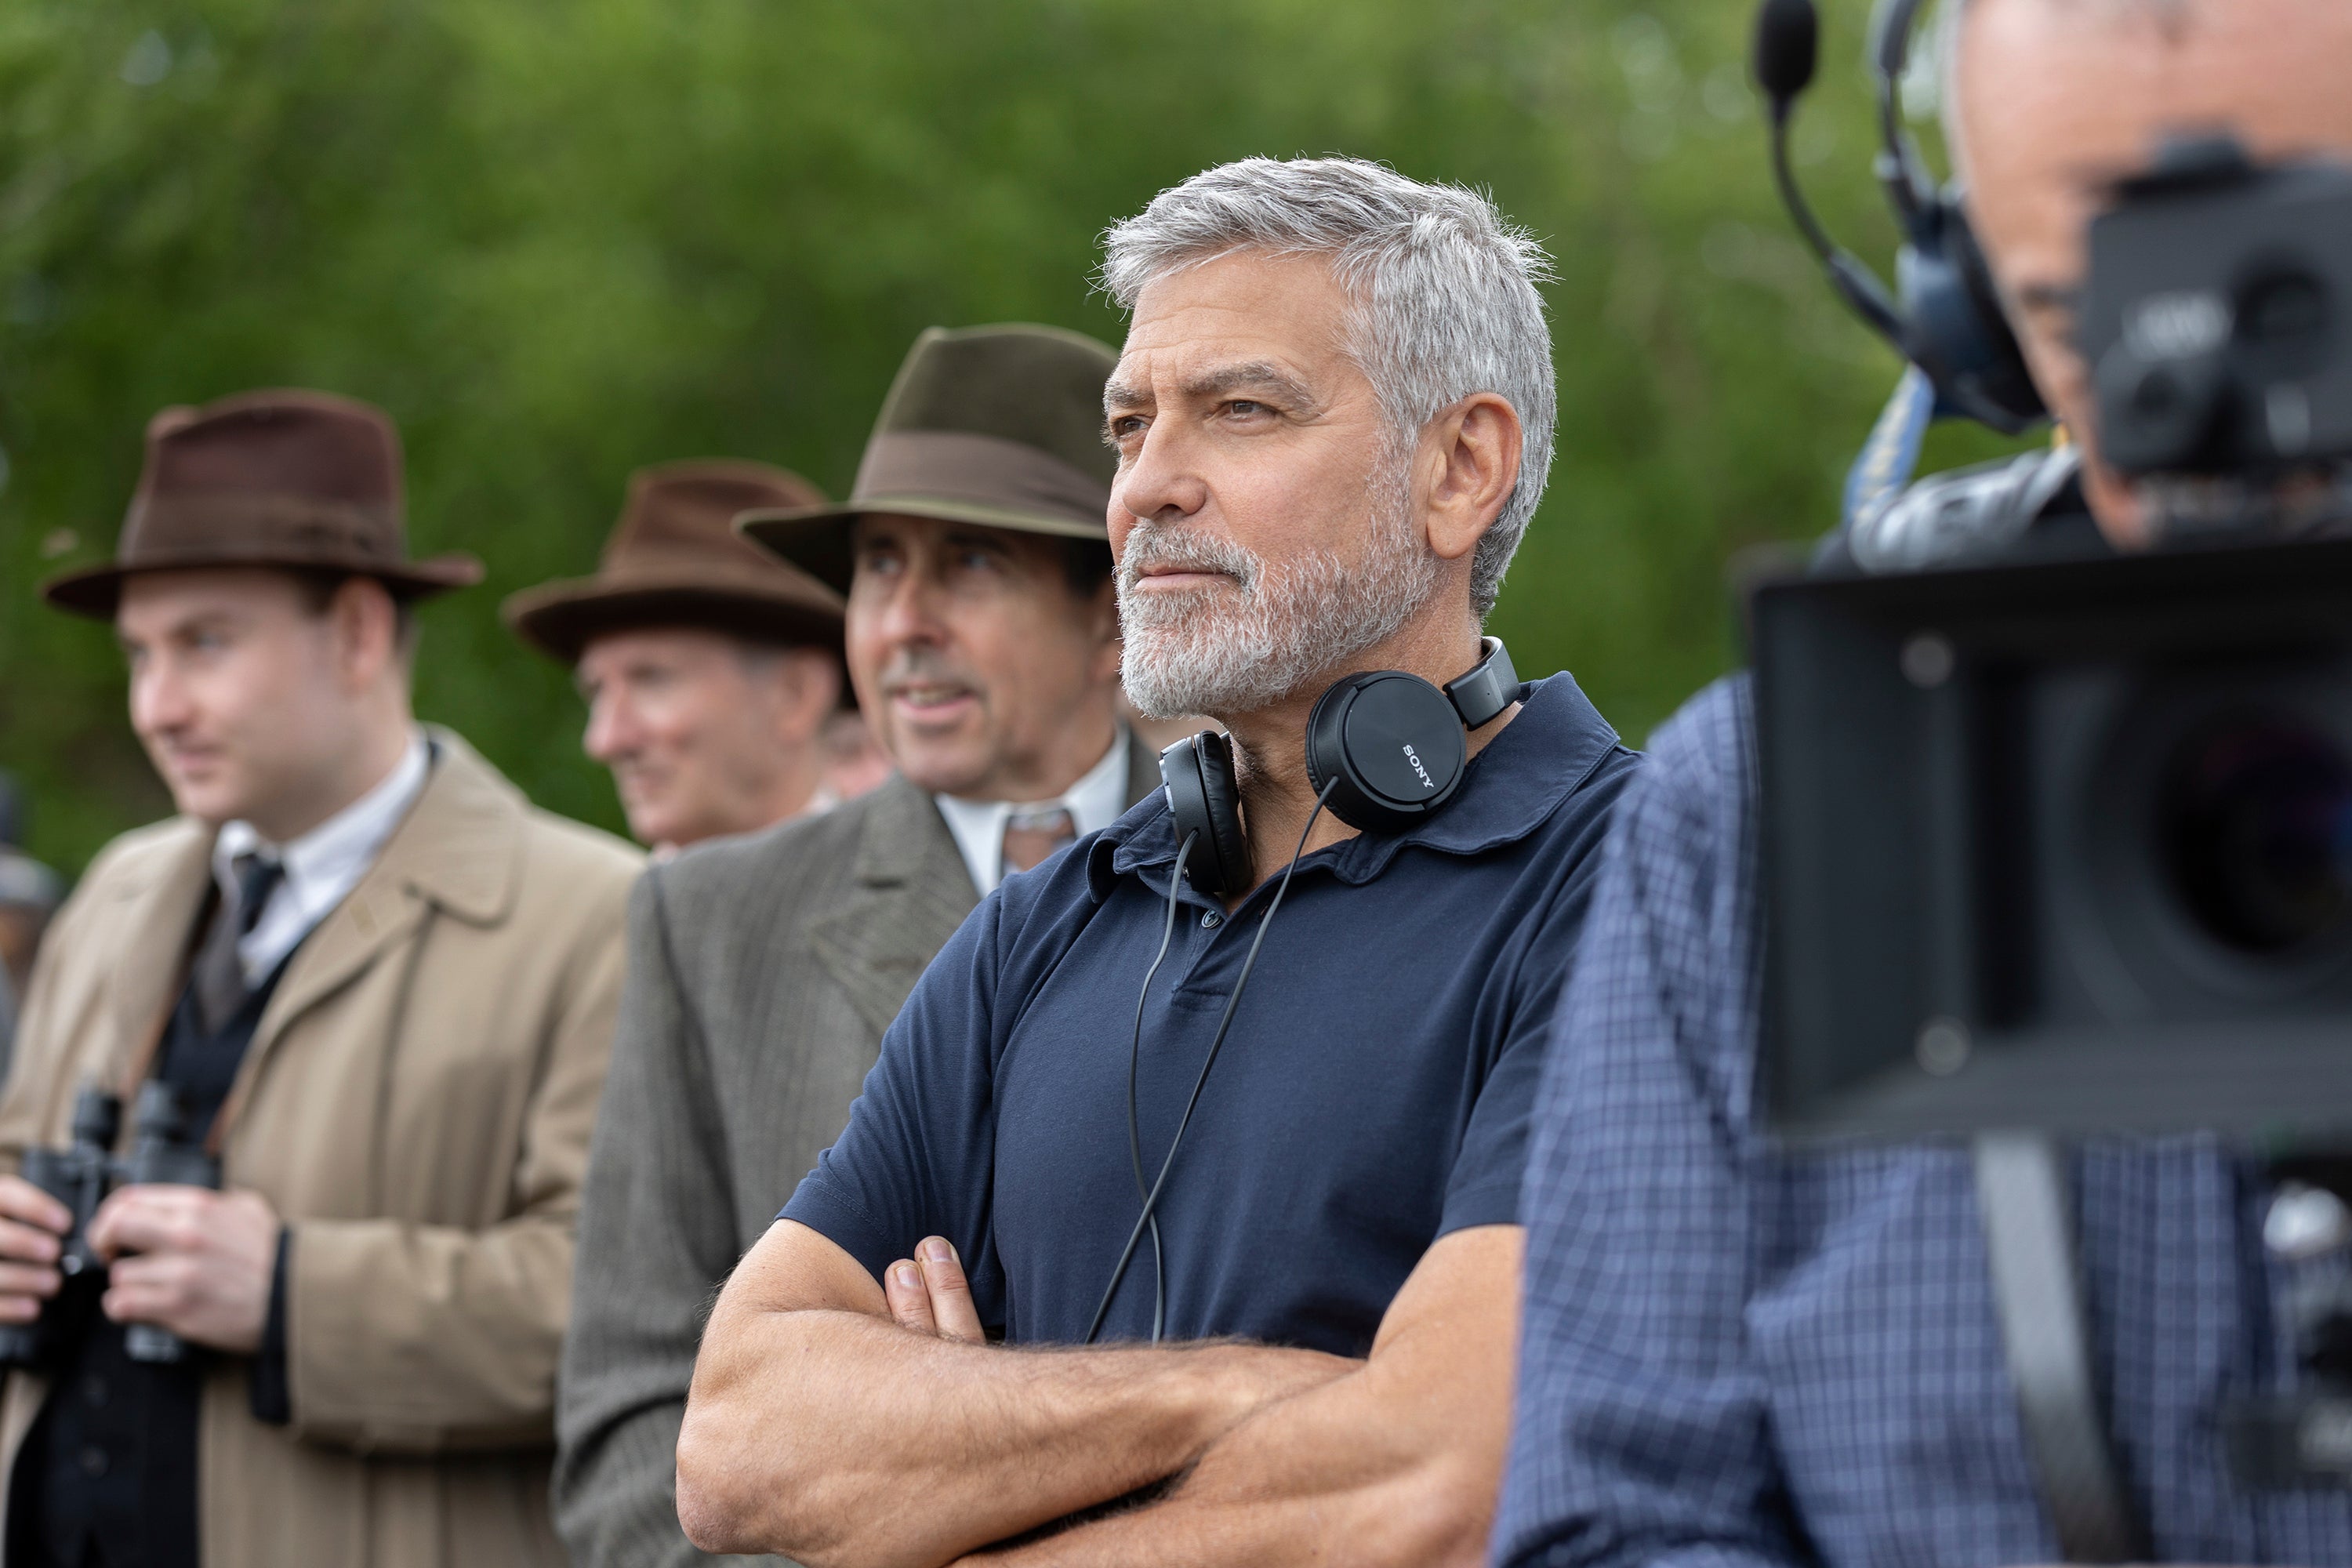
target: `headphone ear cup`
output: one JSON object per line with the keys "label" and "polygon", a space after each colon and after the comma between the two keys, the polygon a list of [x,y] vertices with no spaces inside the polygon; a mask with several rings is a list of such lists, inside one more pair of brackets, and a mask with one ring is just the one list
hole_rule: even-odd
{"label": "headphone ear cup", "polygon": [[1990,365],[1981,380],[1988,397],[2027,426],[2048,417],[2046,402],[2032,379],[2021,346],[2003,308],[1987,260],[1969,220],[1961,194],[1952,189],[1943,197],[1947,212],[1943,228],[1957,274],[1969,295],[1988,342]]}
{"label": "headphone ear cup", "polygon": [[2020,345],[2003,310],[1957,190],[1947,189],[1925,210],[1898,258],[1898,279],[1906,319],[1906,353],[1928,373],[1949,412],[1961,414],[2009,434],[2019,434],[2047,416],[2043,401],[2029,373]]}
{"label": "headphone ear cup", "polygon": [[1252,865],[1240,816],[1238,787],[1228,738],[1217,731],[1206,731],[1169,746],[1160,755],[1160,768],[1180,845],[1189,834],[1195,841],[1185,868],[1187,879],[1204,894],[1223,899],[1246,889]]}
{"label": "headphone ear cup", "polygon": [[1326,807],[1347,825],[1367,832],[1403,832],[1446,803],[1457,789],[1466,767],[1467,749],[1460,715],[1445,694],[1424,679],[1402,671],[1374,671],[1348,676],[1324,693],[1309,715],[1306,748],[1309,783],[1320,794],[1329,786]]}

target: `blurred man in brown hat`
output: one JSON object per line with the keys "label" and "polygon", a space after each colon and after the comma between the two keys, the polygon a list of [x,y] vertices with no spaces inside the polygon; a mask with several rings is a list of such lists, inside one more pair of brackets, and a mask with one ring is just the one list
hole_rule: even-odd
{"label": "blurred man in brown hat", "polygon": [[649,1568],[703,1561],[677,1524],[674,1456],[703,1313],[711,1294],[842,1126],[884,1032],[921,971],[984,893],[1079,836],[1104,827],[1160,783],[1155,764],[1117,717],[1119,647],[1105,519],[1115,459],[1101,439],[1102,389],[1116,356],[1097,341],[1046,327],[1002,326],[923,333],[890,390],[847,505],[769,509],[741,520],[751,536],[847,595],[847,658],[859,700],[900,775],[860,800],[756,837],[690,851],[647,876],[631,908],[631,971],[583,1206],[580,1278],[560,1400],[556,1516],[581,1568]]}
{"label": "blurred man in brown hat", "polygon": [[[632,475],[626,502],[594,577],[546,584],[510,596],[502,613],[517,634],[572,669],[590,710],[583,747],[611,770],[634,836],[662,853],[712,837],[748,832],[836,804],[845,792],[827,729],[842,714],[842,598],[836,592],[736,535],[731,520],[746,510],[824,504],[818,489],[790,471],[749,462],[703,459],[649,468]],[[852,713],[842,726],[854,744],[865,730]]]}
{"label": "blurred man in brown hat", "polygon": [[[5,1169],[68,1141],[86,1085],[169,1106],[186,1138],[217,1158],[218,1184],[123,1184],[82,1226],[57,1192],[0,1175],[0,1346],[15,1360],[0,1410],[9,1565],[474,1565],[560,1563],[545,1509],[551,1404],[568,1295],[576,1200],[620,987],[622,912],[640,857],[606,837],[541,813],[459,738],[411,717],[412,603],[479,576],[472,559],[406,557],[397,434],[379,409],[313,392],[267,392],[159,415],[114,562],[47,584],[52,605],[111,623],[129,659],[131,721],[182,815],[117,840],[93,864],[41,950],[0,1120]],[[80,1237],[109,1268],[75,1268]]]}

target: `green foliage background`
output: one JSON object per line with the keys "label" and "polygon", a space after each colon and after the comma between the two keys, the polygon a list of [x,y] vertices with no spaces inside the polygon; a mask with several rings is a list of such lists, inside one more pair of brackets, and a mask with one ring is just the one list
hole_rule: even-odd
{"label": "green foliage background", "polygon": [[[1772,203],[1742,63],[1748,0],[1206,0],[1160,8],[1082,0],[824,5],[772,0],[11,0],[0,19],[0,760],[32,786],[37,853],[74,869],[110,835],[169,808],[124,724],[121,668],[107,631],[40,608],[38,579],[110,549],[154,409],[261,384],[323,385],[386,405],[405,432],[415,545],[479,552],[490,584],[427,609],[419,706],[466,733],[544,805],[617,828],[609,784],[577,751],[581,714],[564,675],[512,644],[495,618],[504,592],[590,566],[631,468],[654,460],[719,453],[775,460],[843,489],[897,360],[922,326],[1029,318],[1118,338],[1122,323],[1087,283],[1097,232],[1169,183],[1234,155],[1348,153],[1484,188],[1550,245],[1563,429],[1549,493],[1496,615],[1525,672],[1568,668],[1633,737],[1737,656],[1724,566],[1741,548],[1815,534],[1832,520],[1842,470],[1894,376],[1893,360],[1838,314]],[[1832,0],[1824,86],[1799,146],[1840,226],[1882,249],[1888,235],[1868,189],[1859,0]],[[1972,455],[1984,444],[1946,437],[1940,457]]]}

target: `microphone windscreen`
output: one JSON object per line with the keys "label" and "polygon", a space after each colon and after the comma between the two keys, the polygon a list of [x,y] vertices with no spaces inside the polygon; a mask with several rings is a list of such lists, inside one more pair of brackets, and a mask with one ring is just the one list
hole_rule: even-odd
{"label": "microphone windscreen", "polygon": [[1811,84],[1817,66],[1819,22],[1812,0],[1764,0],[1758,16],[1754,44],[1753,67],[1757,82],[1776,109],[1783,109]]}

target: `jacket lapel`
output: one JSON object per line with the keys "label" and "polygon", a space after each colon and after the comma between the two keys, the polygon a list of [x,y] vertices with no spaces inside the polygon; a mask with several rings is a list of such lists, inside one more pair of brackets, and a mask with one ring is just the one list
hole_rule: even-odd
{"label": "jacket lapel", "polygon": [[478,925],[495,925],[510,910],[520,889],[522,800],[509,783],[453,733],[432,728],[436,760],[422,793],[363,878],[302,942],[266,1008],[221,1114],[218,1129],[231,1126],[272,1053],[296,1020],[358,978],[396,947],[411,940],[429,918],[446,914]]}
{"label": "jacket lapel", "polygon": [[[852,892],[837,911],[812,924],[812,942],[817,959],[846,991],[860,1014],[879,1033],[887,1032],[924,969],[978,903],[968,868],[940,812],[928,795],[898,775],[876,791],[859,843]],[[1139,737],[1128,731],[1127,804],[1137,804],[1160,785],[1157,756]]]}
{"label": "jacket lapel", "polygon": [[812,924],[811,938],[814,954],[878,1034],[887,1031],[922,971],[978,902],[967,868],[943,818],[926,792],[896,776],[875,792],[859,840],[851,890],[839,910]]}

